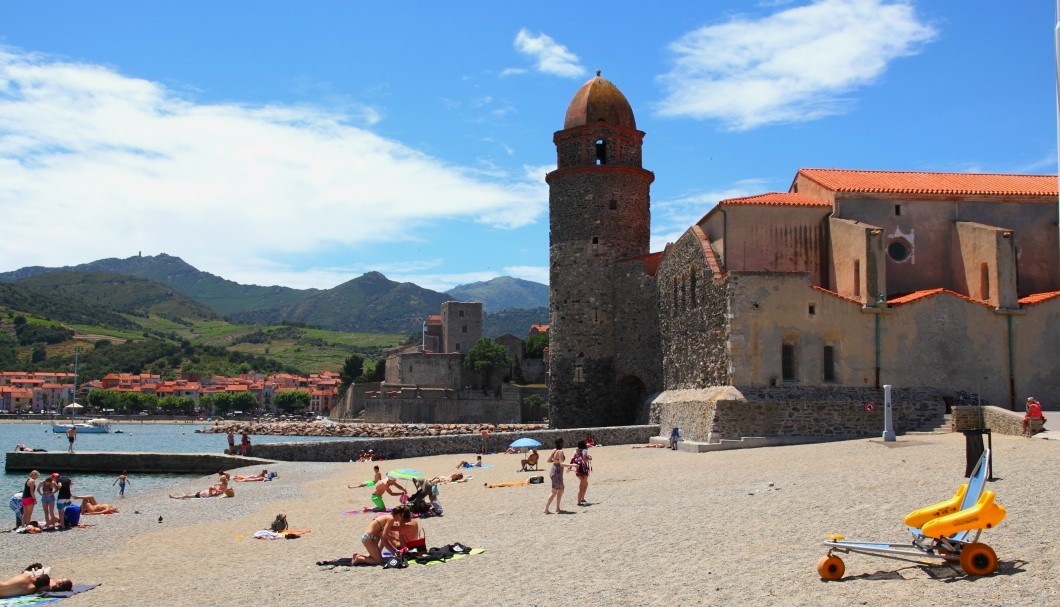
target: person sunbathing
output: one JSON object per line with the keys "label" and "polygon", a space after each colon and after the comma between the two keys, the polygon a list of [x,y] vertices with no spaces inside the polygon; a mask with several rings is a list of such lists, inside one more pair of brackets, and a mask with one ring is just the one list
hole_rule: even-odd
{"label": "person sunbathing", "polygon": [[434,477],[427,482],[431,484],[436,484],[454,482],[458,482],[464,479],[464,475],[458,472],[451,475],[444,476],[438,477]]}
{"label": "person sunbathing", "polygon": [[42,567],[38,562],[25,571],[7,580],[0,583],[0,598],[6,598],[29,595],[44,592],[60,592],[72,590],[72,581],[68,579],[61,579],[51,580],[48,569]]}
{"label": "person sunbathing", "polygon": [[94,497],[90,495],[88,496],[78,496],[79,499],[82,499],[81,508],[81,514],[112,514],[120,512],[117,507],[109,504],[99,504]]}
{"label": "person sunbathing", "polygon": [[216,497],[223,495],[226,497],[234,497],[235,491],[230,488],[222,490],[215,485],[206,490],[177,496],[178,495],[169,495],[170,498],[175,499],[207,498]]}
{"label": "person sunbathing", "polygon": [[258,475],[245,476],[235,475],[234,480],[238,482],[261,482],[271,480],[272,477],[267,469],[263,469]]}
{"label": "person sunbathing", "polygon": [[463,468],[483,467],[482,458],[480,454],[476,459],[475,464],[467,461],[461,461],[457,466],[458,469]]}

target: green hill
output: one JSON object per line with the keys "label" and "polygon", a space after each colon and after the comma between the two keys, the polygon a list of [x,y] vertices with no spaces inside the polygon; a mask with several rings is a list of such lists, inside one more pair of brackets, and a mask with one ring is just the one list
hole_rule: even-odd
{"label": "green hill", "polygon": [[320,291],[316,289],[301,290],[278,286],[243,285],[199,270],[177,257],[164,254],[153,256],[137,256],[124,259],[110,258],[73,266],[58,268],[49,268],[34,266],[0,274],[0,282],[11,282],[55,272],[107,272],[132,276],[164,284],[223,315],[250,310],[258,310],[288,306]]}
{"label": "green hill", "polygon": [[118,313],[106,307],[87,303],[79,299],[73,299],[57,294],[35,290],[21,285],[0,283],[0,308],[12,315],[31,315],[64,323],[95,326],[107,326],[119,329],[136,329],[137,325]]}
{"label": "green hill", "polygon": [[525,340],[532,324],[549,324],[549,309],[545,307],[528,309],[517,309],[513,308],[485,314],[483,321],[483,336],[495,338],[506,333],[510,333]]}
{"label": "green hill", "polygon": [[16,285],[33,291],[68,300],[79,300],[94,306],[141,317],[152,314],[172,320],[213,320],[219,318],[214,311],[167,286],[153,281],[129,276],[105,272],[57,271],[21,279]]}
{"label": "green hill", "polygon": [[485,312],[497,312],[512,308],[529,309],[549,306],[549,286],[508,276],[502,276],[489,281],[472,283],[461,285],[449,290],[447,294],[460,301],[481,301]]}

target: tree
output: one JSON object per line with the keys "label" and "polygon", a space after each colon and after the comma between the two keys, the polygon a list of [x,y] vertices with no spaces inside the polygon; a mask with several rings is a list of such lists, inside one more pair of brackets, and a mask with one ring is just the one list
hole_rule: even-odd
{"label": "tree", "polygon": [[42,345],[38,344],[32,349],[31,356],[31,363],[37,363],[42,362],[46,359],[47,355],[46,348]]}
{"label": "tree", "polygon": [[470,350],[464,359],[465,366],[471,367],[483,376],[485,385],[489,387],[493,371],[499,368],[505,368],[511,365],[512,361],[505,347],[487,338],[480,338]]}
{"label": "tree", "polygon": [[275,394],[273,401],[275,406],[284,412],[289,414],[306,410],[310,405],[311,401],[309,393],[305,391],[283,391]]}
{"label": "tree", "polygon": [[167,396],[159,399],[159,406],[161,410],[168,414],[174,415],[177,414],[191,414],[195,407],[195,403],[193,399],[174,396]]}
{"label": "tree", "polygon": [[544,350],[549,344],[549,334],[546,332],[530,333],[524,343],[524,351],[527,358],[533,358],[538,359],[543,358]]}
{"label": "tree", "polygon": [[251,392],[239,392],[233,395],[233,402],[234,410],[249,412],[256,410],[259,406],[257,399]]}
{"label": "tree", "polygon": [[364,370],[365,357],[358,354],[353,354],[346,358],[340,373],[341,382],[340,391],[344,391],[348,386],[361,377]]}

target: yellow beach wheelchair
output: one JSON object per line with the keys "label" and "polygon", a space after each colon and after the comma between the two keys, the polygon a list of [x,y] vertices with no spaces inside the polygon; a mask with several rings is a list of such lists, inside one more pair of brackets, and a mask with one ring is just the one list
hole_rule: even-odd
{"label": "yellow beach wheelchair", "polygon": [[997,570],[997,556],[988,545],[978,542],[981,531],[997,526],[1005,517],[1006,509],[995,502],[995,492],[985,489],[990,459],[990,449],[985,449],[967,482],[960,487],[952,498],[915,511],[905,517],[904,522],[913,536],[912,543],[894,544],[848,541],[841,535],[831,534],[823,545],[828,548],[828,554],[819,560],[817,570],[823,580],[841,580],[845,570],[844,561],[834,553],[854,553],[930,564],[934,561],[959,563],[962,570],[969,575],[988,575]]}

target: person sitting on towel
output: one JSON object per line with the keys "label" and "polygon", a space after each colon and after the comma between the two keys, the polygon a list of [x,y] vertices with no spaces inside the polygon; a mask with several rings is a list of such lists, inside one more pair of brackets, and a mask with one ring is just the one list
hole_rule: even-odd
{"label": "person sitting on towel", "polygon": [[462,461],[458,464],[457,469],[466,468],[481,467],[483,466],[481,454],[476,458],[476,462],[473,464],[467,461]]}

